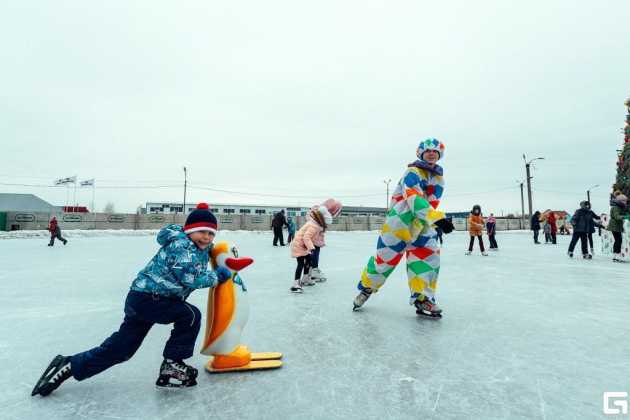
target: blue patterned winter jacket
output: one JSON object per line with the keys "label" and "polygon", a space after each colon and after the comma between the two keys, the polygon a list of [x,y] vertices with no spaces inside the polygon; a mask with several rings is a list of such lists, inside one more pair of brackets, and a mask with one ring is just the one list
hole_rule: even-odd
{"label": "blue patterned winter jacket", "polygon": [[131,286],[131,290],[148,293],[157,294],[161,296],[186,299],[193,290],[216,286],[218,282],[217,273],[208,268],[209,256],[209,249],[201,250],[193,243],[183,231],[183,226],[172,224],[165,227],[158,233],[157,241],[162,247],[144,269],[140,271]]}

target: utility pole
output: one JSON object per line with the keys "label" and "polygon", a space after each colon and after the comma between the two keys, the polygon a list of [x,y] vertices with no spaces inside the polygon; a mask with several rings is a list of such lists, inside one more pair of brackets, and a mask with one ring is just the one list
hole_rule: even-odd
{"label": "utility pole", "polygon": [[588,188],[590,189],[587,189],[587,200],[590,204],[591,201],[590,196],[590,190],[594,189],[595,188],[600,186],[597,184],[595,185]]}
{"label": "utility pole", "polygon": [[185,218],[186,214],[186,202],[187,182],[187,169],[185,166],[183,167],[185,179],[184,186],[184,195],[182,212]]}
{"label": "utility pole", "polygon": [[536,160],[544,160],[544,157],[538,157],[533,159],[528,162],[526,158],[525,154],[523,154],[523,159],[525,163],[526,172],[526,176],[528,195],[528,202],[529,218],[531,218],[533,211],[531,181],[532,178],[530,172],[531,163]]}
{"label": "utility pole", "polygon": [[388,179],[383,181],[386,185],[386,207],[385,205],[386,213],[389,209],[389,185],[391,181],[391,179]]}

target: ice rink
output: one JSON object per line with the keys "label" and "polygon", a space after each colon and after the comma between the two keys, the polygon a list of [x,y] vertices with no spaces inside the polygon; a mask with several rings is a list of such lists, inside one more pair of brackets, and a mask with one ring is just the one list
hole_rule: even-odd
{"label": "ice rink", "polygon": [[[427,419],[607,419],[602,410],[604,391],[630,391],[630,299],[630,264],[611,263],[610,258],[597,255],[592,261],[566,257],[568,237],[560,236],[558,245],[533,245],[529,232],[498,233],[500,251],[487,257],[463,255],[469,235],[457,232],[445,237],[438,300],[445,314],[440,321],[417,317],[409,303],[405,271],[400,265],[380,292],[371,298],[360,313],[351,311],[360,272],[374,250],[377,232],[343,232],[327,234],[328,246],[322,250],[320,265],[329,281],[306,289],[302,296],[289,293],[295,264],[287,248],[272,247],[270,233],[221,232],[218,238],[239,246],[240,254],[255,257],[255,264],[241,273],[249,289],[251,310],[243,341],[254,351],[282,351],[286,357],[280,370],[212,375],[200,372],[198,387],[172,391],[156,389],[155,383],[169,326],[155,326],[133,359],[80,383],[70,379],[48,398],[30,397],[31,389],[50,360],[58,353],[69,355],[97,345],[118,328],[123,316],[123,303],[131,281],[158,249],[154,236],[70,237],[68,246],[47,247],[45,238],[0,240],[0,359],[2,363],[0,410],[2,419]],[[194,292],[189,301],[205,311],[207,290]],[[196,355],[187,361],[201,369],[207,358],[197,353],[204,331],[198,337]]]}

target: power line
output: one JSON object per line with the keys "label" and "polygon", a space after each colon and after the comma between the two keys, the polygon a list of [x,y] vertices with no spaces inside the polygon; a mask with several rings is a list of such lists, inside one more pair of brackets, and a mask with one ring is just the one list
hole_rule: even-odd
{"label": "power line", "polygon": [[190,188],[194,189],[240,195],[246,195],[266,197],[289,198],[327,198],[333,196],[340,198],[349,198],[372,197],[381,196],[381,193],[367,194],[350,195],[336,194],[314,195],[289,195],[266,193],[260,193],[250,192],[219,189],[205,186],[195,185],[191,185]]}
{"label": "power line", "polygon": [[484,191],[478,192],[469,192],[465,193],[453,194],[448,193],[448,197],[451,197],[466,196],[484,194],[496,192],[505,191],[520,188],[520,186],[508,186],[510,187],[505,187],[493,190]]}

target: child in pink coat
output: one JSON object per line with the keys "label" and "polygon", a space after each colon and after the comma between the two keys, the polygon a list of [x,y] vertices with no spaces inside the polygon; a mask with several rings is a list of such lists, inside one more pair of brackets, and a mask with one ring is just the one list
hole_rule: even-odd
{"label": "child in pink coat", "polygon": [[332,222],[332,218],[326,207],[320,205],[317,209],[313,209],[309,212],[309,216],[307,221],[297,232],[291,244],[291,256],[297,259],[297,264],[293,285],[290,289],[292,292],[299,293],[303,292],[302,285],[313,285],[314,283],[310,277],[310,273],[311,255],[316,248],[315,241],[323,240],[323,235],[328,224]]}
{"label": "child in pink coat", "polygon": [[[324,282],[327,280],[325,276],[319,268],[319,257],[321,248],[325,246],[324,232],[320,232],[314,239],[313,241],[315,248],[311,256],[311,262],[309,275],[311,282]],[[340,201],[331,198],[325,201],[319,206],[314,206],[313,209],[317,209],[321,206],[325,216],[329,215],[331,219],[336,217],[341,213],[342,205]]]}

